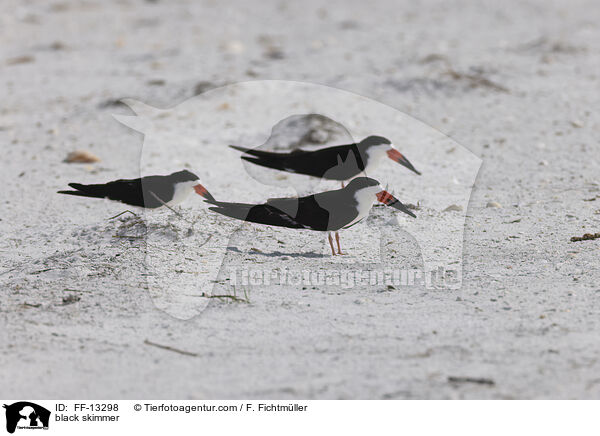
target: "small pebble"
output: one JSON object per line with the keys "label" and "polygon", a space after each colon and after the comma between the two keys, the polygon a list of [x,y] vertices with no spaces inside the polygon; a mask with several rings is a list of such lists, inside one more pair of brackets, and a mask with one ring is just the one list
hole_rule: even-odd
{"label": "small pebble", "polygon": [[75,150],[77,151],[70,152],[67,156],[64,162],[71,163],[93,163],[100,162],[100,158],[90,152],[83,150]]}
{"label": "small pebble", "polygon": [[579,128],[583,128],[584,126],[583,122],[582,122],[579,120],[572,120],[571,123],[573,127]]}
{"label": "small pebble", "polygon": [[198,95],[203,93],[211,89],[218,87],[219,86],[209,81],[200,81],[195,85],[194,90],[194,95]]}
{"label": "small pebble", "polygon": [[226,42],[223,46],[223,50],[231,54],[239,54],[243,52],[244,50],[244,46],[242,42],[235,40],[234,40]]}
{"label": "small pebble", "polygon": [[35,58],[33,56],[26,55],[22,56],[16,57],[6,60],[6,64],[9,65],[15,65],[29,63],[34,62]]}
{"label": "small pebble", "polygon": [[447,212],[456,211],[458,212],[463,210],[463,207],[455,204],[448,206],[447,208],[443,210],[443,212]]}
{"label": "small pebble", "polygon": [[486,207],[489,208],[502,208],[502,205],[500,203],[493,201],[491,201],[487,203]]}
{"label": "small pebble", "polygon": [[146,83],[150,86],[164,86],[166,83],[166,81],[162,79],[153,79],[151,80],[150,80]]}

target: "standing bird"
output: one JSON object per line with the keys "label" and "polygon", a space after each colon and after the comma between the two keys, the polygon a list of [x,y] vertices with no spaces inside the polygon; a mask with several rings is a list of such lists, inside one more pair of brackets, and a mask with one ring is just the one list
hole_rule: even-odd
{"label": "standing bird", "polygon": [[300,198],[282,198],[270,199],[264,204],[250,204],[223,202],[209,199],[205,201],[213,205],[209,209],[226,216],[249,222],[291,228],[327,231],[332,254],[336,255],[331,234],[335,230],[338,254],[342,254],[338,230],[351,227],[366,217],[376,200],[412,216],[417,217],[409,209],[393,196],[382,188],[378,181],[367,177],[359,177],[354,179],[344,188],[320,193]]}
{"label": "standing bird", "polygon": [[76,183],[68,184],[75,191],[58,191],[58,193],[78,196],[98,198],[106,198],[124,203],[129,205],[152,209],[164,206],[170,207],[179,204],[194,192],[208,200],[214,200],[211,194],[198,182],[199,178],[187,169],[167,175],[161,175],[147,176],[135,179],[121,179],[103,184],[91,184],[87,185]]}
{"label": "standing bird", "polygon": [[370,136],[357,143],[334,146],[311,151],[307,151],[298,149],[288,153],[282,153],[270,152],[231,145],[231,147],[246,154],[241,158],[258,165],[288,172],[302,174],[330,180],[338,180],[343,182],[363,173],[367,174],[377,166],[386,155],[391,159],[419,175],[421,174],[410,162],[407,158],[396,149],[387,138],[379,136]]}

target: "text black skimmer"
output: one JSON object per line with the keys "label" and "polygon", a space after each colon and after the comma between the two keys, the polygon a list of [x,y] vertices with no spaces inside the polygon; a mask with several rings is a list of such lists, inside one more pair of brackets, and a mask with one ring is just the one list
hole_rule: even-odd
{"label": "text black skimmer", "polygon": [[307,151],[298,149],[288,153],[279,153],[241,147],[233,145],[231,147],[246,154],[241,158],[258,165],[288,172],[302,174],[330,180],[337,180],[343,182],[363,173],[367,175],[375,168],[386,155],[391,159],[409,169],[417,174],[421,174],[402,153],[397,150],[387,138],[379,136],[370,136],[357,143],[334,146],[311,151]]}
{"label": "text black skimmer", "polygon": [[225,202],[207,198],[206,202],[214,205],[208,209],[226,216],[245,221],[275,226],[328,232],[328,238],[332,251],[332,255],[336,255],[331,234],[335,231],[338,250],[338,254],[342,254],[338,230],[350,227],[365,218],[376,201],[386,204],[415,218],[417,216],[392,195],[383,189],[378,181],[367,177],[358,177],[349,182],[347,186],[341,189],[324,192],[300,198],[281,198],[269,199],[265,204],[252,204]]}
{"label": "text black skimmer", "polygon": [[69,187],[76,189],[72,191],[58,191],[58,193],[78,196],[98,198],[107,198],[129,205],[152,209],[164,206],[170,207],[178,204],[185,200],[191,193],[195,192],[208,200],[215,200],[212,196],[199,182],[199,178],[187,169],[167,175],[156,175],[133,179],[121,179],[102,184],[89,184],[69,183]]}

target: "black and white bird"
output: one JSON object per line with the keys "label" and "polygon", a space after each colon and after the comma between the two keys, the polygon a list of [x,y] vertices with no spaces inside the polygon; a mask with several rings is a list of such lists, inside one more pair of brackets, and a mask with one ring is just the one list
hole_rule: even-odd
{"label": "black and white bird", "polygon": [[210,210],[229,217],[249,222],[298,229],[306,229],[327,232],[332,255],[336,256],[331,232],[335,232],[338,254],[342,254],[338,230],[348,228],[365,219],[376,200],[416,218],[416,215],[392,195],[382,188],[378,181],[367,177],[359,177],[354,179],[344,188],[320,193],[300,198],[281,198],[269,199],[265,204],[252,204],[224,202],[209,199],[205,201],[213,205]]}
{"label": "black and white bird", "polygon": [[370,136],[357,143],[334,146],[311,151],[307,151],[298,149],[288,153],[281,153],[271,152],[231,145],[231,147],[246,154],[241,159],[258,165],[288,172],[307,175],[330,180],[337,180],[343,182],[353,178],[362,173],[367,176],[381,161],[386,156],[417,174],[421,174],[402,153],[397,150],[387,138],[380,136]]}
{"label": "black and white bird", "polygon": [[171,207],[184,201],[190,194],[194,192],[208,200],[215,200],[212,196],[199,182],[199,178],[187,169],[167,175],[156,175],[133,179],[121,179],[102,184],[89,184],[69,183],[73,191],[57,191],[61,194],[97,198],[106,198],[129,205],[152,209],[164,206]]}

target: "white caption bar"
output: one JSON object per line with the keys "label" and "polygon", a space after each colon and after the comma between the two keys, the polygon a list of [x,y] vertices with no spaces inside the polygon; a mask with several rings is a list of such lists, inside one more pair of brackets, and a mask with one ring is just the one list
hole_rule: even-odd
{"label": "white caption bar", "polygon": [[246,400],[197,401],[145,400],[134,401],[88,400],[1,400],[5,408],[0,421],[5,430],[13,430],[15,435],[26,436],[34,429],[47,428],[43,435],[87,435],[164,433],[179,434],[197,430],[198,434],[281,435],[333,434],[422,435],[438,434],[475,435],[537,434],[554,435],[574,434],[581,435],[598,435],[600,431],[597,416],[600,404],[594,401],[389,401],[280,401]]}

